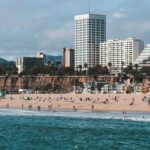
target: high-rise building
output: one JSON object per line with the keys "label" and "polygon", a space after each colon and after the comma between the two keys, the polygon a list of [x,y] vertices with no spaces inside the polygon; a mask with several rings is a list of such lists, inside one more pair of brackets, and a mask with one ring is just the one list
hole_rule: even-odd
{"label": "high-rise building", "polygon": [[75,68],[80,65],[84,66],[85,62],[88,66],[89,67],[93,67],[98,64],[99,64],[99,43],[107,41],[106,40],[106,19],[105,15],[91,14],[90,13],[88,14],[79,15],[75,16]]}
{"label": "high-rise building", "polygon": [[63,66],[66,67],[73,67],[74,69],[74,60],[75,54],[74,53],[74,49],[64,48],[63,49]]}
{"label": "high-rise building", "polygon": [[143,50],[144,46],[144,42],[138,39],[130,38],[129,38],[125,40],[108,40],[107,42],[101,43],[100,44],[100,51],[99,55],[100,59],[100,65],[104,66],[108,66],[108,63],[111,63],[112,73],[117,73],[121,72],[122,66],[123,63],[125,67],[131,63],[133,64],[138,56],[139,56],[141,51]]}

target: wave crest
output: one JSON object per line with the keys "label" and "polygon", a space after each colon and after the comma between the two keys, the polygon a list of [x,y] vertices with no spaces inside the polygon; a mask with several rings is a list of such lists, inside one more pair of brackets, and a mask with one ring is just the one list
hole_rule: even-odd
{"label": "wave crest", "polygon": [[150,113],[130,113],[124,114],[121,112],[80,112],[62,111],[32,111],[27,110],[9,109],[0,109],[0,116],[36,116],[43,117],[41,116],[50,117],[65,117],[74,118],[89,119],[108,119],[125,120],[129,120],[143,122],[150,122]]}

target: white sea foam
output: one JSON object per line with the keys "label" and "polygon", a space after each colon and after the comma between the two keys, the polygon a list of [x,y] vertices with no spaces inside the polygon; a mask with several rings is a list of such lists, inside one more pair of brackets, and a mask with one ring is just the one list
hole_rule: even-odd
{"label": "white sea foam", "polygon": [[57,112],[49,111],[31,111],[27,110],[9,109],[0,109],[0,116],[37,116],[58,117],[62,117],[79,118],[84,119],[88,118],[95,119],[110,119],[125,120],[129,120],[143,122],[150,122],[150,113],[130,113],[124,114],[121,112],[78,112],[60,111],[55,111]]}

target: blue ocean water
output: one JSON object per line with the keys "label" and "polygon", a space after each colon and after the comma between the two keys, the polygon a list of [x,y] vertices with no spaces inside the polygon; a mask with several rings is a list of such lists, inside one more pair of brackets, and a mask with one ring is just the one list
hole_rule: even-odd
{"label": "blue ocean water", "polygon": [[80,112],[42,112],[30,111],[14,110],[10,110],[0,109],[0,150],[150,150],[150,113],[129,113],[125,114],[119,113],[102,113]]}

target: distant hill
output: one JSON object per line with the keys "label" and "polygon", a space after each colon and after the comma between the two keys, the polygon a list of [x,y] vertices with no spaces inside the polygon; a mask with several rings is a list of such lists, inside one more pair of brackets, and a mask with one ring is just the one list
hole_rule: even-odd
{"label": "distant hill", "polygon": [[51,55],[47,56],[47,61],[51,61],[49,62],[53,61],[56,62],[54,61],[58,61],[62,62],[62,56],[54,56]]}
{"label": "distant hill", "polygon": [[2,58],[0,58],[0,64],[5,65],[15,64],[15,62],[13,61],[8,61]]}
{"label": "distant hill", "polygon": [[0,64],[7,64],[8,62],[8,61],[2,58],[0,58]]}

